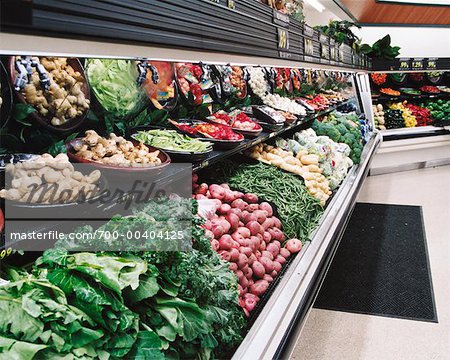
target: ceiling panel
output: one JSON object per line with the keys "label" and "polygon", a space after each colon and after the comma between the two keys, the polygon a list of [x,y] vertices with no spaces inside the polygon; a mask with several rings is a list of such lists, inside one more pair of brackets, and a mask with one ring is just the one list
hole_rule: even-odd
{"label": "ceiling panel", "polygon": [[375,0],[339,0],[359,22],[363,24],[395,24],[432,25],[443,25],[450,26],[450,6],[441,6],[415,5],[399,3],[393,3],[379,2]]}

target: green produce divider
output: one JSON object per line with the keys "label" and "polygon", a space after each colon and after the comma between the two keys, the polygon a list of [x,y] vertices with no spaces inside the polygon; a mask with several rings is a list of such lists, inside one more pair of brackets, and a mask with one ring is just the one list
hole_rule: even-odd
{"label": "green produce divider", "polygon": [[229,7],[229,1],[189,0],[182,1],[169,0],[151,1],[127,0],[35,0],[31,1],[19,0],[2,0],[1,5],[1,31],[5,32],[119,42],[176,47],[275,58],[279,58],[358,69],[368,69],[368,60],[364,55],[354,54],[349,46],[344,44],[339,49],[334,43],[332,52],[329,37],[259,2],[252,0],[242,0],[234,3],[234,7]]}

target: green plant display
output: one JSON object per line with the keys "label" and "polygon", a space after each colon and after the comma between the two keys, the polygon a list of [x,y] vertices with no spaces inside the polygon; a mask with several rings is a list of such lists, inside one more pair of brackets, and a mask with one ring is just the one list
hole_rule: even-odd
{"label": "green plant display", "polygon": [[361,45],[360,50],[362,53],[372,58],[388,59],[389,60],[395,59],[400,53],[400,46],[391,46],[391,39],[390,35],[387,35],[381,39],[377,41],[371,46],[369,44],[365,44]]}
{"label": "green plant display", "polygon": [[337,43],[341,44],[343,43],[347,44],[352,47],[358,46],[361,40],[352,32],[351,28],[354,27],[360,28],[360,26],[352,22],[346,21],[335,21],[331,20],[328,25],[322,26],[315,26],[314,29],[320,31],[334,39]]}

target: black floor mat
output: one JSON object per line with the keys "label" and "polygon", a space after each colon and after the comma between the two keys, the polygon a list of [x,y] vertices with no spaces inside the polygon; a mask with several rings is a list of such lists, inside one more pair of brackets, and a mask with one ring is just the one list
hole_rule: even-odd
{"label": "black floor mat", "polygon": [[315,303],[313,307],[332,310],[437,322],[436,312],[421,207],[413,206],[361,203],[357,203],[349,223]]}

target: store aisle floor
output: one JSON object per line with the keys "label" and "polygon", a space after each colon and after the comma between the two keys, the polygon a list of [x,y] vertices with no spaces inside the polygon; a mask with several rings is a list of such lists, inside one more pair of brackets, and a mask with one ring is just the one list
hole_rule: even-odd
{"label": "store aisle floor", "polygon": [[450,359],[450,212],[450,166],[426,169],[369,177],[366,182],[358,198],[358,202],[366,202],[422,206],[438,319],[438,323],[434,323],[348,313],[317,309],[313,308],[302,332],[292,358],[296,360],[408,360],[446,360]]}

